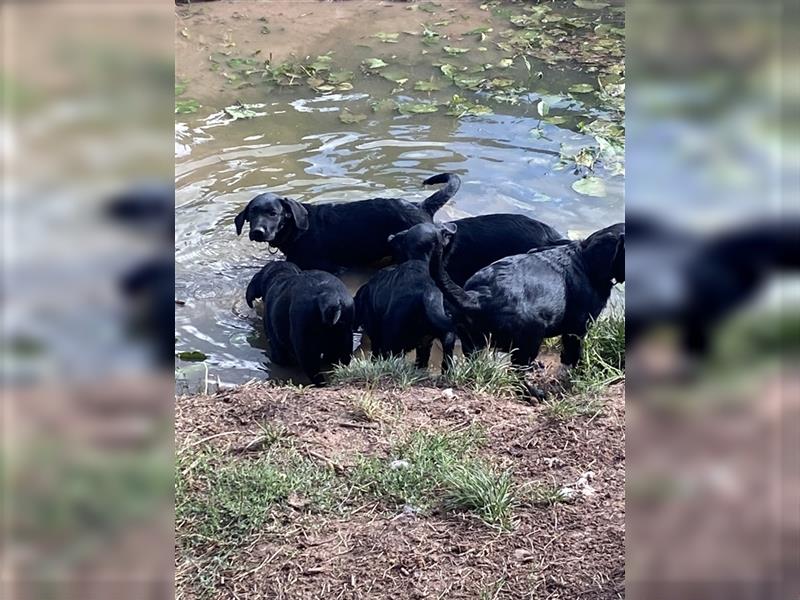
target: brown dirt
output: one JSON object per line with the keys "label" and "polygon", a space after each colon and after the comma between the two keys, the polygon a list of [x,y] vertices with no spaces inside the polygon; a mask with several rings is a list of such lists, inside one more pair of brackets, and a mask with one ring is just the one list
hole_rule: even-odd
{"label": "brown dirt", "polygon": [[[376,503],[354,508],[347,517],[292,513],[281,530],[266,532],[241,554],[241,562],[218,590],[219,598],[569,598],[615,598],[624,596],[624,488],[625,482],[624,387],[615,384],[602,399],[602,411],[597,416],[558,421],[549,417],[542,406],[456,391],[454,398],[436,387],[416,387],[406,391],[374,391],[388,408],[389,416],[378,424],[364,421],[355,414],[355,400],[364,390],[349,387],[303,390],[255,383],[217,395],[178,398],[176,413],[177,450],[184,454],[206,445],[239,461],[242,450],[258,436],[260,421],[285,427],[295,446],[314,460],[330,462],[346,470],[361,455],[385,455],[392,441],[420,427],[452,432],[477,424],[486,431],[487,442],[481,453],[499,467],[512,467],[516,483],[539,482],[569,485],[587,471],[594,471],[595,496],[549,506],[521,506],[515,510],[516,528],[504,534],[467,515],[439,514],[406,517]],[[195,598],[190,579],[182,576],[184,561],[178,556],[178,597]]]}

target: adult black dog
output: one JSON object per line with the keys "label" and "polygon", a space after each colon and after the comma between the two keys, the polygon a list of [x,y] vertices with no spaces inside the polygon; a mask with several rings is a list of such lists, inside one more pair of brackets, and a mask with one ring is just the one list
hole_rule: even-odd
{"label": "adult black dog", "polygon": [[425,180],[424,185],[445,184],[445,186],[419,204],[396,198],[378,198],[346,203],[322,204],[307,204],[268,193],[257,195],[235,219],[237,235],[241,234],[245,221],[250,223],[249,238],[254,241],[268,243],[282,251],[287,260],[296,264],[303,269],[319,269],[335,273],[343,267],[371,266],[390,256],[388,237],[422,222],[432,222],[433,215],[460,189],[460,179],[455,174],[440,174]]}
{"label": "adult black dog", "polygon": [[261,297],[264,303],[263,321],[265,333],[269,343],[269,357],[275,363],[281,365],[299,365],[315,385],[321,385],[324,381],[321,371],[323,366],[339,363],[348,364],[352,354],[354,311],[353,300],[343,283],[331,274],[320,271],[302,271],[294,264],[284,261],[276,261],[266,265],[252,279],[247,288],[246,297],[248,305],[252,308],[254,299]]}
{"label": "adult black dog", "polygon": [[544,338],[561,335],[563,348],[561,358],[563,365],[574,366],[578,362],[581,352],[581,341],[591,320],[596,318],[607,303],[614,282],[624,282],[624,224],[616,224],[596,232],[583,241],[539,249],[502,259],[481,270],[469,279],[464,288],[457,286],[442,267],[442,248],[437,246],[431,261],[431,274],[455,312],[454,316],[465,353],[469,353],[488,344],[512,353],[513,363],[524,366],[535,359]]}
{"label": "adult black dog", "polygon": [[429,264],[432,253],[437,244],[448,247],[457,228],[451,223],[440,225],[425,222],[388,238],[395,260],[400,264],[382,269],[363,286],[359,290],[355,298],[357,326],[362,325],[371,342],[373,354],[379,356],[402,355],[415,348],[417,368],[428,368],[433,339],[439,339],[443,349],[442,370],[446,370],[452,355],[455,342],[455,328],[451,318],[445,313],[442,294],[431,277]]}
{"label": "adult black dog", "polygon": [[567,239],[549,225],[522,215],[508,214],[491,214],[460,219],[454,222],[457,230],[445,262],[445,268],[455,283],[461,286],[474,274],[484,267],[502,258],[527,252],[532,249],[544,246],[570,243]]}

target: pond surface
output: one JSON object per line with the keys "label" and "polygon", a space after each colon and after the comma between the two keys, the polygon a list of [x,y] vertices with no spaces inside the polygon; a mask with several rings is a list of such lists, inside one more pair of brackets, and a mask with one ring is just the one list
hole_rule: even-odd
{"label": "pond surface", "polygon": [[[579,63],[541,60],[528,55],[525,62],[497,45],[490,36],[509,29],[509,17],[531,15],[516,4],[479,12],[486,18],[481,24],[466,19],[440,26],[439,45],[424,43],[424,37],[402,33],[404,29],[422,30],[420,13],[395,7],[395,30],[404,43],[390,44],[365,33],[357,36],[364,44],[346,44],[347,27],[308,52],[311,61],[333,48],[335,63],[300,85],[276,85],[262,73],[232,75],[231,66],[242,67],[235,52],[212,58],[213,43],[185,54],[205,52],[207,71],[194,77],[178,56],[179,98],[201,98],[195,111],[176,116],[176,300],[176,351],[199,351],[208,356],[205,363],[214,379],[236,384],[255,378],[295,376],[268,363],[259,315],[244,303],[244,289],[256,270],[273,257],[265,247],[236,236],[232,219],[256,193],[270,191],[306,202],[343,202],[379,196],[421,200],[432,192],[420,183],[434,173],[455,172],[463,179],[461,190],[436,216],[441,220],[497,212],[523,214],[543,221],[572,236],[582,236],[624,218],[624,157],[620,133],[613,141],[618,152],[601,153],[610,136],[585,124],[622,125],[622,113],[609,106],[599,93],[569,93],[569,89],[582,82],[598,87],[598,72],[586,72]],[[480,73],[487,83],[476,89],[461,89],[440,73],[442,63]],[[562,14],[592,21],[589,32],[604,22],[620,24],[620,12],[586,11],[564,2]],[[492,109],[492,114],[456,116],[445,114],[454,94]],[[318,90],[333,70],[354,73],[349,84],[333,90]],[[436,113],[401,114],[397,103],[440,103]],[[381,58],[394,73],[387,76],[362,70],[360,63],[370,57]],[[424,14],[425,21],[443,23],[454,3],[442,2]],[[208,13],[195,13],[196,25],[188,18],[188,36],[219,20],[208,19]],[[601,186],[598,196],[580,193],[572,186],[587,177]],[[441,90],[422,92],[414,89],[416,81],[430,81]],[[441,49],[450,44],[470,50],[455,56]],[[353,274],[346,281],[355,290],[364,274]],[[493,66],[510,57],[514,62],[501,73]],[[492,28],[493,32],[463,35],[479,26]],[[199,59],[192,55],[184,63],[196,71]],[[239,42],[236,52],[259,52]],[[244,113],[231,108],[237,101],[245,103]],[[444,32],[449,26],[462,34]],[[179,369],[191,366],[178,360]]]}

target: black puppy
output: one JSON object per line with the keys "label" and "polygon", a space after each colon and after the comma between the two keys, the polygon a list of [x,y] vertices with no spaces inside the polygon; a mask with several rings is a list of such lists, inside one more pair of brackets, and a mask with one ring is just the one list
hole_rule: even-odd
{"label": "black puppy", "polygon": [[583,241],[533,250],[529,253],[501,259],[472,276],[463,288],[456,285],[442,267],[441,248],[437,247],[431,261],[431,273],[443,292],[445,299],[454,307],[457,330],[465,352],[469,353],[490,343],[501,350],[511,351],[514,364],[525,365],[536,359],[543,338],[561,335],[563,348],[561,362],[573,367],[580,359],[581,343],[590,321],[598,316],[607,302],[613,283],[624,281],[624,224],[616,224],[596,232]]}
{"label": "black puppy", "polygon": [[775,275],[800,270],[800,220],[785,217],[782,221],[753,222],[708,236],[704,236],[669,225],[642,215],[629,216],[630,243],[635,250],[628,267],[633,274],[630,287],[626,292],[626,345],[630,348],[640,336],[659,326],[670,325],[679,330],[684,351],[691,357],[704,358],[710,351],[714,332],[723,322],[754,297]]}
{"label": "black puppy", "polygon": [[235,219],[237,235],[241,234],[245,220],[250,222],[250,239],[257,242],[266,242],[282,251],[286,259],[304,269],[318,269],[335,272],[344,267],[372,266],[391,255],[387,237],[423,222],[432,222],[433,215],[460,189],[460,179],[455,174],[441,174],[425,180],[424,185],[447,184],[420,204],[394,198],[378,198],[347,203],[323,204],[307,204],[268,193],[257,195]]}
{"label": "black puppy", "polygon": [[447,272],[456,284],[463,285],[471,276],[484,267],[502,258],[527,252],[532,249],[544,246],[570,243],[567,239],[549,225],[522,215],[508,214],[492,214],[460,219],[454,222],[457,228],[445,265]]}
{"label": "black puppy", "polygon": [[252,279],[245,294],[248,306],[252,307],[254,299],[261,297],[264,303],[263,321],[265,333],[269,342],[269,357],[275,363],[281,365],[299,365],[315,385],[320,385],[324,382],[321,372],[322,366],[338,363],[349,364],[352,353],[354,310],[353,300],[343,283],[331,274],[319,271],[302,271],[294,264],[283,261],[268,263]]}
{"label": "black puppy", "polygon": [[382,269],[359,290],[355,297],[356,323],[362,325],[371,342],[373,354],[383,357],[403,354],[415,348],[417,368],[428,368],[433,339],[440,339],[443,350],[442,370],[446,370],[455,342],[454,324],[444,310],[442,294],[431,277],[429,264],[432,253],[437,244],[448,247],[457,228],[451,223],[440,225],[425,222],[389,238],[395,260],[401,264]]}

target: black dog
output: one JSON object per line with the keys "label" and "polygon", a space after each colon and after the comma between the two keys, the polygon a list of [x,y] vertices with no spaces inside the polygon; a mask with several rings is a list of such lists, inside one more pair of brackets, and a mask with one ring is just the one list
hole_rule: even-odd
{"label": "black dog", "polygon": [[282,251],[287,260],[296,264],[303,269],[320,269],[334,273],[344,267],[372,266],[391,255],[387,237],[423,222],[432,222],[433,215],[459,190],[460,180],[455,174],[441,174],[425,180],[424,185],[447,184],[443,188],[418,204],[395,198],[387,199],[379,198],[347,203],[327,204],[305,204],[269,193],[257,195],[235,219],[236,232],[240,236],[246,219],[250,224],[250,239],[257,242],[266,242]]}
{"label": "black dog", "polygon": [[455,342],[454,324],[444,310],[442,294],[431,277],[429,264],[432,252],[437,245],[448,247],[457,228],[451,223],[440,225],[425,222],[389,238],[395,260],[401,264],[383,269],[358,290],[355,298],[356,323],[362,325],[371,342],[373,354],[383,357],[403,354],[415,348],[417,368],[427,368],[434,338],[440,340],[443,350],[442,370],[446,370]]}
{"label": "black dog", "polygon": [[522,215],[506,214],[492,214],[461,219],[454,222],[457,230],[445,262],[446,270],[455,283],[461,286],[474,274],[484,267],[502,258],[527,252],[532,249],[544,246],[570,243],[561,234],[549,225]]}
{"label": "black dog", "polygon": [[613,283],[624,281],[624,224],[616,224],[596,232],[583,241],[534,250],[528,253],[502,259],[481,270],[469,279],[464,288],[455,285],[442,266],[442,248],[437,246],[431,261],[431,273],[443,292],[445,298],[454,308],[458,332],[465,352],[469,353],[490,343],[501,350],[512,352],[513,363],[524,366],[536,359],[543,338],[562,335],[562,363],[568,366],[576,365],[581,355],[581,342],[590,321],[598,316],[608,300]]}
{"label": "black dog", "polygon": [[710,352],[714,331],[728,318],[755,296],[775,275],[800,270],[800,222],[796,219],[750,223],[709,236],[702,236],[641,215],[630,215],[630,246],[635,249],[628,267],[632,271],[631,286],[626,292],[626,345],[630,348],[639,338],[658,326],[671,325],[679,331],[684,351],[691,357],[704,358]]}
{"label": "black dog", "polygon": [[319,386],[324,382],[321,373],[322,366],[338,363],[349,364],[352,353],[354,310],[353,300],[343,283],[331,274],[319,271],[302,271],[294,264],[282,260],[265,265],[252,279],[247,288],[246,297],[248,305],[252,308],[254,299],[261,297],[264,303],[263,321],[265,333],[269,342],[269,357],[275,363],[281,365],[299,365],[314,384]]}

